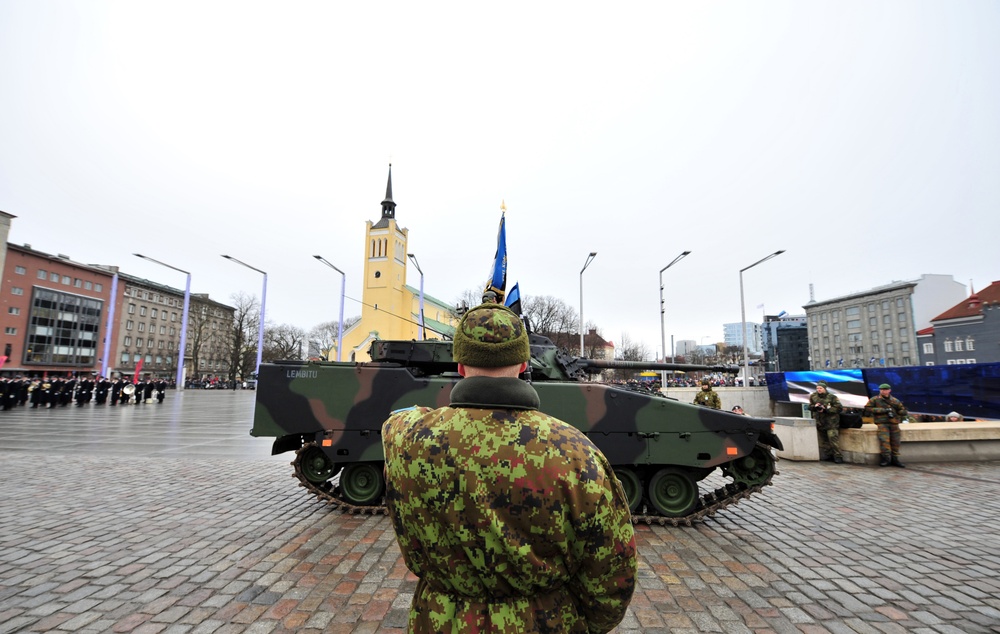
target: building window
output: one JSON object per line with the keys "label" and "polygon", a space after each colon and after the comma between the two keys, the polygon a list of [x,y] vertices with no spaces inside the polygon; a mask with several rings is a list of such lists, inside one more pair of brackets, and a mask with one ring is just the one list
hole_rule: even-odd
{"label": "building window", "polygon": [[141,316],[145,316],[147,311],[145,306],[141,306],[139,310],[139,315]]}
{"label": "building window", "polygon": [[58,282],[59,280],[59,274],[56,272],[51,272],[49,277],[50,281],[54,282]]}
{"label": "building window", "polygon": [[37,273],[38,278],[43,280],[47,279],[47,271],[43,270],[40,269]]}
{"label": "building window", "polygon": [[27,351],[24,362],[72,366],[91,366],[96,362],[99,330],[103,305],[103,301],[36,287],[33,295],[25,347]]}
{"label": "building window", "polygon": [[976,359],[974,358],[970,358],[965,361],[970,364],[974,364],[976,363]]}
{"label": "building window", "polygon": [[103,285],[99,283],[95,283],[94,286],[94,290],[97,292],[102,292],[103,290]]}
{"label": "building window", "polygon": [[924,343],[923,346],[923,353],[926,354],[933,354],[934,350],[933,349],[933,344],[931,343]]}
{"label": "building window", "polygon": [[973,338],[969,337],[965,340],[966,346],[966,350],[969,351],[973,351],[975,350],[974,346],[974,342]]}
{"label": "building window", "polygon": [[881,307],[883,311],[888,311],[889,309],[889,301],[884,299],[881,303]]}
{"label": "building window", "polygon": [[869,325],[872,326],[876,326],[877,324],[877,318],[873,316],[869,318]]}
{"label": "building window", "polygon": [[123,341],[123,345],[127,347],[131,345],[131,336],[126,336]]}
{"label": "building window", "polygon": [[902,313],[898,313],[898,323],[906,323],[906,317],[905,313],[900,312]]}
{"label": "building window", "polygon": [[901,342],[901,352],[905,352],[903,353],[909,352],[910,348],[909,347],[909,343],[907,342]]}
{"label": "building window", "polygon": [[12,315],[19,315],[21,311],[19,307],[9,307],[8,309],[8,313]]}
{"label": "building window", "polygon": [[850,329],[859,329],[860,327],[860,320],[856,319],[855,320],[851,320],[847,321],[847,328]]}
{"label": "building window", "polygon": [[82,288],[82,280],[79,278],[74,278],[74,282],[73,283],[75,288]]}
{"label": "building window", "polygon": [[897,298],[896,301],[896,306],[902,308],[904,304],[903,303],[904,300],[901,298]]}
{"label": "building window", "polygon": [[899,330],[899,334],[901,338],[902,339],[906,339],[909,333],[907,329],[905,328],[900,328]]}
{"label": "building window", "polygon": [[845,310],[845,316],[849,317],[856,316],[860,314],[860,307],[852,307]]}
{"label": "building window", "polygon": [[951,340],[946,339],[944,342],[944,351],[947,352],[952,352],[952,348],[953,348]]}
{"label": "building window", "polygon": [[88,281],[87,280],[84,284],[84,289],[87,290],[92,290],[93,285],[92,282]]}
{"label": "building window", "polygon": [[126,328],[127,332],[132,330],[134,326],[134,322],[131,320],[127,320],[126,324]]}
{"label": "building window", "polygon": [[159,328],[159,333],[160,335],[164,335],[165,333],[166,327],[162,325]]}
{"label": "building window", "polygon": [[120,363],[124,365],[127,365],[129,361],[129,353],[124,351],[121,355]]}
{"label": "building window", "polygon": [[136,347],[139,348],[143,347],[144,341],[145,340],[141,338],[137,338],[136,341]]}
{"label": "building window", "polygon": [[163,349],[164,347],[164,342],[163,340],[159,340],[157,343],[157,348],[159,349]]}
{"label": "building window", "polygon": [[127,310],[128,314],[134,314],[135,312],[135,308],[136,308],[135,304],[130,303]]}
{"label": "building window", "polygon": [[145,323],[143,322],[138,322],[138,331],[141,332],[145,332]]}
{"label": "building window", "polygon": [[150,315],[152,319],[156,319],[157,317],[158,311],[156,308],[152,308],[151,311]]}
{"label": "building window", "polygon": [[171,320],[172,322],[176,322],[177,320],[177,313],[175,312],[171,312]]}
{"label": "building window", "polygon": [[19,266],[15,266],[15,274],[24,275],[26,272],[26,268],[22,266],[18,265]]}
{"label": "building window", "polygon": [[959,339],[956,339],[954,343],[954,348],[955,352],[960,352],[964,350],[964,344],[963,340]]}
{"label": "building window", "polygon": [[69,285],[71,282],[71,278],[68,276],[62,276],[61,283],[65,285]]}
{"label": "building window", "polygon": [[133,362],[136,363],[141,359],[142,355],[140,354],[133,354]]}
{"label": "building window", "polygon": [[883,315],[883,324],[887,325],[891,324],[891,316],[889,315]]}
{"label": "building window", "polygon": [[16,327],[6,327],[5,330],[5,334],[10,335],[16,335],[17,331]]}
{"label": "building window", "polygon": [[11,290],[12,295],[21,296],[25,293],[24,292],[23,288],[17,287],[12,287]]}
{"label": "building window", "polygon": [[886,343],[885,349],[886,353],[893,353],[894,351],[894,344],[890,343]]}

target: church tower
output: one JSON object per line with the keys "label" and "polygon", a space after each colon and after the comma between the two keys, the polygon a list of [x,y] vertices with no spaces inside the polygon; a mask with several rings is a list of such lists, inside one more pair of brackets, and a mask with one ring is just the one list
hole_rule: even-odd
{"label": "church tower", "polygon": [[407,320],[397,317],[401,315],[410,316],[411,299],[405,288],[408,230],[399,226],[396,220],[396,205],[392,196],[391,164],[390,163],[385,198],[381,204],[381,218],[374,224],[368,220],[366,224],[363,301],[361,321],[365,328],[365,336],[375,332],[380,339],[410,339],[412,326]]}

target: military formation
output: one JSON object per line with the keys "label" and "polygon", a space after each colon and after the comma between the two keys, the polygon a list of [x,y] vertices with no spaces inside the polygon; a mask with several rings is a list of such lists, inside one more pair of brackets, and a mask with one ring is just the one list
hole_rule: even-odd
{"label": "military formation", "polygon": [[0,377],[0,402],[3,410],[10,410],[19,406],[50,409],[70,406],[83,407],[91,404],[112,406],[163,402],[168,385],[166,380],[144,377],[133,380],[119,376],[113,379],[89,375],[79,377],[68,375],[39,378],[13,377]]}

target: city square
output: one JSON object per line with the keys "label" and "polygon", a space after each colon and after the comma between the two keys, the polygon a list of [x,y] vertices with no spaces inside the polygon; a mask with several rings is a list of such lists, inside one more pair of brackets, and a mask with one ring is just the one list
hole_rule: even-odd
{"label": "city square", "polygon": [[[168,393],[165,403],[116,407],[16,408],[0,416],[0,632],[405,632],[408,605],[417,581],[403,563],[390,522],[385,515],[347,515],[319,503],[292,479],[291,454],[270,456],[270,440],[250,438],[255,392],[193,390]],[[772,487],[691,527],[636,526],[640,563],[638,588],[619,632],[1000,632],[1000,537],[999,464],[994,462],[927,463],[889,471],[872,467],[782,460]]]}

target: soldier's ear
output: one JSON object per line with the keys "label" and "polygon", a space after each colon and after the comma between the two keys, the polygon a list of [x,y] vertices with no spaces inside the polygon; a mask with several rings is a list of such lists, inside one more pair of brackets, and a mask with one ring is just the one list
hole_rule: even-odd
{"label": "soldier's ear", "polygon": [[527,370],[528,364],[527,362],[522,362],[519,369],[518,374],[522,374],[523,373]]}
{"label": "soldier's ear", "polygon": [[459,363],[458,366],[458,372],[460,376],[465,377],[466,375],[466,370],[464,364]]}

